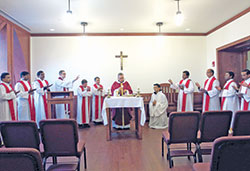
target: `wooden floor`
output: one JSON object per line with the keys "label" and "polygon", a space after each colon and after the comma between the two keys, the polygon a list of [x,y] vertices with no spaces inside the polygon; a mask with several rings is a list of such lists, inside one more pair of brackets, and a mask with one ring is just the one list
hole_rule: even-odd
{"label": "wooden floor", "polygon": [[[186,157],[174,158],[174,167],[171,169],[169,169],[168,161],[161,156],[161,134],[163,130],[149,129],[147,122],[143,129],[143,140],[138,140],[135,135],[132,131],[128,131],[118,132],[112,134],[112,141],[106,141],[106,128],[102,125],[91,125],[91,128],[79,129],[79,135],[81,139],[86,141],[88,171],[165,171],[169,170],[178,171],[192,171],[193,160],[189,161]],[[77,161],[74,159],[68,158],[59,159],[59,162],[67,163]],[[186,145],[174,145],[173,148],[186,148]],[[81,170],[84,170],[83,162],[83,158],[82,156],[81,166]],[[209,157],[205,157],[205,161],[209,161]],[[130,129],[133,130],[134,128]]]}

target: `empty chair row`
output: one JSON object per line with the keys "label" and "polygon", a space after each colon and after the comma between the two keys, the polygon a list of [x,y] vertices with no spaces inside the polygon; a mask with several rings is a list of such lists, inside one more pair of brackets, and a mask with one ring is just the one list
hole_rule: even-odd
{"label": "empty chair row", "polygon": [[[232,117],[232,111],[212,111],[208,112],[204,112],[202,115],[198,112],[174,112],[170,114],[169,119],[169,127],[168,131],[163,132],[162,137],[162,156],[164,156],[164,142],[167,146],[167,158],[169,162],[170,169],[173,165],[172,157],[180,157],[187,156],[190,160],[190,156],[193,156],[195,163],[196,161],[196,153],[198,156],[199,162],[203,162],[202,155],[207,155],[211,154],[211,148],[206,148],[202,149],[201,144],[205,142],[213,142],[217,138],[224,136],[228,136],[228,134]],[[250,135],[250,111],[238,111],[235,115],[233,126],[233,135]],[[171,144],[179,144],[181,143],[187,143],[187,149],[179,150],[171,150],[170,147]],[[192,151],[191,146],[192,142],[196,148],[195,152]]]}
{"label": "empty chair row", "polygon": [[[42,163],[42,158],[40,153],[37,149],[31,148],[0,148],[0,171],[43,171],[45,170]],[[46,170],[49,171],[72,171],[77,170],[77,166],[74,164],[53,164]]]}
{"label": "empty chair row", "polygon": [[[78,157],[78,163],[75,170],[80,170],[80,159],[83,152],[84,156],[84,165],[86,169],[87,167],[85,142],[79,140],[78,133],[78,128],[77,124],[75,120],[67,119],[52,119],[48,120],[43,120],[39,122],[41,132],[41,136],[43,148],[39,148],[41,147],[39,132],[36,123],[32,121],[9,121],[0,123],[1,131],[2,136],[4,145],[7,148],[33,148],[41,152],[41,156],[43,159],[43,165],[46,169],[46,162],[47,158],[52,157],[53,161],[53,164],[57,164],[57,157],[74,156]],[[74,168],[76,166],[70,164],[68,165],[56,165],[53,167],[69,167]]]}

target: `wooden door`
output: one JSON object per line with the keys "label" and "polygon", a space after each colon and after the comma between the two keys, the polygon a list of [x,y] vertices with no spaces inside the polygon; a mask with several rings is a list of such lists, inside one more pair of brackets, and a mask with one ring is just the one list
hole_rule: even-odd
{"label": "wooden door", "polygon": [[218,78],[220,82],[221,86],[223,86],[225,82],[224,76],[225,72],[229,71],[233,71],[235,74],[235,80],[238,84],[242,79],[241,78],[241,72],[244,68],[245,70],[246,64],[245,53],[243,52],[235,52],[219,51],[217,61],[218,59]]}

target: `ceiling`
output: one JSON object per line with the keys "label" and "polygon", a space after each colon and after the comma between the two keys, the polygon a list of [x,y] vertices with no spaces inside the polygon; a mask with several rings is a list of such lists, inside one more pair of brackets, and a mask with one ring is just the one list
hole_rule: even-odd
{"label": "ceiling", "polygon": [[84,21],[89,23],[86,28],[86,32],[91,33],[104,33],[135,32],[139,33],[150,32],[158,32],[158,28],[155,24],[158,22],[163,22],[164,24],[161,28],[162,32],[175,33],[183,33],[187,32],[192,33],[205,33],[244,10],[250,7],[250,0],[180,0],[180,9],[184,16],[184,23],[180,26],[175,26],[174,17],[177,10],[177,3],[173,0],[71,0],[71,9],[73,12],[73,18],[69,21],[65,19],[66,9],[67,11],[68,0],[0,0],[0,9],[30,29],[30,33],[51,33],[50,29],[55,29],[52,33],[81,33],[83,29],[79,22]]}

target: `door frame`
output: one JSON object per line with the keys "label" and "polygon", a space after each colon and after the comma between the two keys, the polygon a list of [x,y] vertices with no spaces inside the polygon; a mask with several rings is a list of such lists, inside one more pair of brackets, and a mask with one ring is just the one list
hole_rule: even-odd
{"label": "door frame", "polygon": [[[245,42],[250,40],[250,35],[248,36],[247,36],[238,40],[232,42],[217,48],[216,49],[216,57],[217,73],[217,78],[219,78],[220,74],[219,66],[220,66],[219,54],[220,52],[229,48]],[[243,55],[243,59],[244,61],[242,67],[242,68],[246,68],[247,55],[247,51],[242,51]],[[218,80],[221,81],[223,80]]]}

